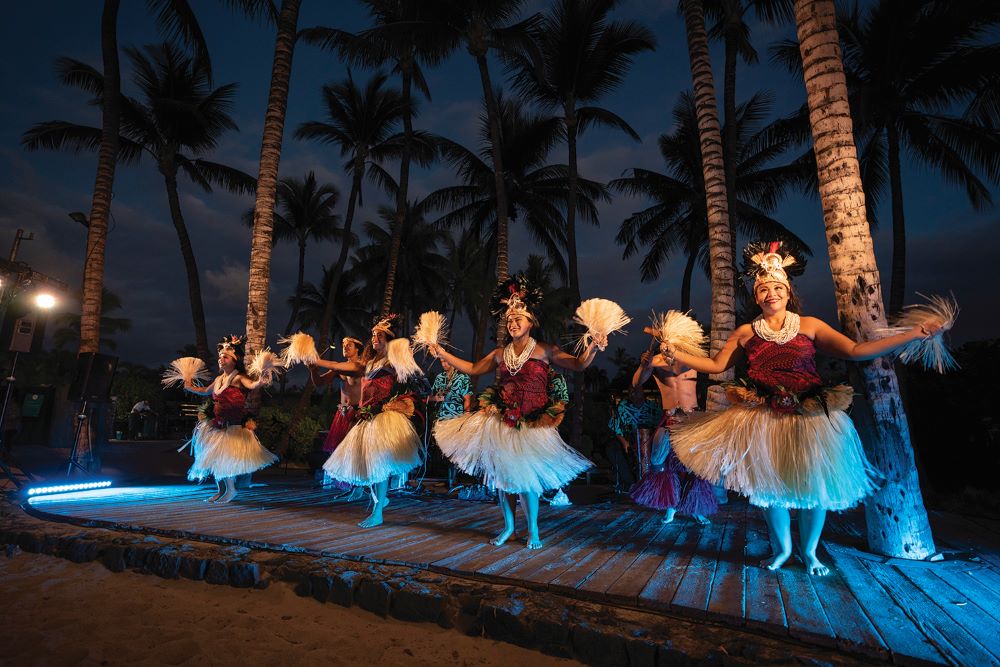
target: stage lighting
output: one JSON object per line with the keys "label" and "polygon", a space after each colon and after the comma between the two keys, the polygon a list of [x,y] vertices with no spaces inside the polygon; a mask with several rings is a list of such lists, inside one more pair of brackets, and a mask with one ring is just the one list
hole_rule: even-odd
{"label": "stage lighting", "polygon": [[25,492],[29,496],[36,496],[48,494],[53,494],[95,489],[111,487],[113,481],[107,480],[97,481],[47,486],[31,487]]}
{"label": "stage lighting", "polygon": [[45,292],[40,292],[35,297],[36,306],[44,310],[48,310],[54,307],[56,303],[56,298],[51,293]]}

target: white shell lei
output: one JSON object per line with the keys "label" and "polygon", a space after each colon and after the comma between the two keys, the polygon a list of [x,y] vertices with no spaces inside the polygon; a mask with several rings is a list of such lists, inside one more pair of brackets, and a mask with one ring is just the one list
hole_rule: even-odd
{"label": "white shell lei", "polygon": [[217,376],[213,384],[213,395],[217,395],[220,394],[227,389],[238,374],[238,371],[234,370],[233,372],[226,375],[221,375]]}
{"label": "white shell lei", "polygon": [[763,316],[759,316],[753,320],[751,325],[755,333],[762,339],[782,345],[790,341],[799,333],[800,327],[800,316],[793,312],[787,311],[782,325],[780,329],[775,331],[770,328]]}
{"label": "white shell lei", "polygon": [[512,343],[505,346],[503,352],[503,360],[511,376],[516,375],[530,358],[532,353],[536,346],[536,342],[534,338],[529,336],[528,341],[520,354],[515,354]]}

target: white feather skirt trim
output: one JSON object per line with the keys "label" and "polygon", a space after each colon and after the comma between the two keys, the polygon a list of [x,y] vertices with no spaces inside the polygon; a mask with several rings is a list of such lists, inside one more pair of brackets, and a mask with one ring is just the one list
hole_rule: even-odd
{"label": "white feather skirt trim", "polygon": [[563,441],[555,427],[524,427],[517,429],[505,425],[499,415],[476,412],[437,422],[434,428],[434,436],[442,452],[463,471],[474,476],[482,476],[487,485],[509,493],[533,492],[538,493],[562,487],[593,466],[592,462]]}
{"label": "white feather skirt trim", "polygon": [[188,480],[199,481],[210,476],[220,479],[252,473],[277,461],[278,457],[262,446],[254,432],[239,425],[233,425],[222,429],[212,426],[210,420],[204,420],[195,427],[190,444],[194,462],[188,473]]}
{"label": "white feather skirt trim", "polygon": [[404,475],[421,464],[421,440],[409,418],[399,412],[390,410],[379,413],[372,420],[362,420],[353,426],[322,467],[330,478],[358,486],[372,485],[388,480],[391,476]]}
{"label": "white feather skirt trim", "polygon": [[673,427],[670,441],[680,461],[698,476],[744,495],[756,506],[806,509],[819,508],[836,511],[847,509],[855,505],[876,488],[875,480],[881,476],[867,460],[858,434],[849,416],[841,410],[831,410],[829,414],[777,414],[767,407],[749,407],[737,405],[720,412],[710,413]]}

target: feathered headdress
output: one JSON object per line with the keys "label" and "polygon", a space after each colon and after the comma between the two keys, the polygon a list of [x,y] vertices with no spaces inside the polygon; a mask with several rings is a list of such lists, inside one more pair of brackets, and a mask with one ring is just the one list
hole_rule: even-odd
{"label": "feathered headdress", "polygon": [[503,321],[517,314],[525,315],[530,319],[538,321],[532,312],[542,301],[542,294],[541,289],[531,286],[524,273],[517,273],[497,285],[491,300],[491,312]]}
{"label": "feathered headdress", "polygon": [[381,331],[390,337],[394,337],[396,335],[394,329],[397,323],[398,315],[395,313],[389,313],[384,317],[376,316],[373,321],[373,325],[371,329],[372,333]]}
{"label": "feathered headdress", "polygon": [[217,350],[219,354],[228,353],[234,356],[235,359],[240,360],[245,356],[245,352],[246,336],[230,335],[222,339],[217,345]]}
{"label": "feathered headdress", "polygon": [[799,251],[792,248],[783,241],[749,243],[744,250],[744,282],[754,285],[763,282],[778,282],[790,288],[790,277],[800,275],[804,272],[806,261]]}

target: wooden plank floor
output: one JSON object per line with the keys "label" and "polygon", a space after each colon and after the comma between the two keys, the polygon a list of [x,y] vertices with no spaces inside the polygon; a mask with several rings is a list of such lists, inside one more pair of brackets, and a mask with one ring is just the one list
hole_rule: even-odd
{"label": "wooden plank floor", "polygon": [[924,663],[1000,665],[1000,523],[932,512],[938,549],[963,552],[961,557],[938,563],[908,563],[877,558],[858,550],[863,543],[863,518],[860,512],[831,516],[823,548],[833,573],[825,578],[809,577],[797,561],[775,573],[755,565],[768,551],[767,531],[759,512],[738,501],[724,506],[710,526],[680,518],[664,525],[659,514],[627,503],[541,508],[541,527],[545,548],[531,552],[523,548],[524,527],[519,523],[519,537],[498,548],[487,542],[500,526],[499,512],[492,504],[431,497],[400,496],[391,498],[384,526],[368,531],[356,525],[367,513],[367,502],[333,503],[328,491],[300,486],[271,486],[243,491],[231,505],[202,503],[210,489],[186,485],[106,489],[30,499],[28,508],[33,514],[56,520],[184,536],[383,563],[412,565],[454,575],[543,589],[578,598],[747,627],[904,664]]}

